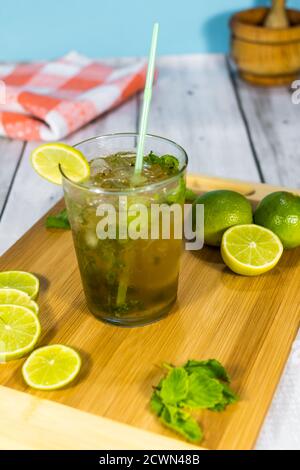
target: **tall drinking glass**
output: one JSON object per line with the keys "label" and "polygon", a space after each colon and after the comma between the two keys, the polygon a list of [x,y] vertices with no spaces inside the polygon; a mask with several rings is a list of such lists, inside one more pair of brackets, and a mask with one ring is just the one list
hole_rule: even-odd
{"label": "tall drinking glass", "polygon": [[[121,184],[122,180],[121,172],[112,184],[98,184],[91,179],[80,184],[72,182],[63,173],[63,186],[67,210],[72,229],[74,243],[84,290],[89,310],[100,320],[124,326],[132,326],[143,325],[157,320],[167,314],[176,300],[180,258],[182,250],[182,240],[175,235],[175,226],[182,223],[172,211],[173,205],[183,207],[185,194],[185,172],[187,164],[187,156],[183,148],[171,141],[158,136],[146,135],[144,154],[152,153],[158,156],[167,155],[175,156],[179,163],[177,173],[157,182],[154,177],[145,179],[142,185],[124,188]],[[135,155],[138,134],[125,133],[101,136],[84,141],[74,146],[81,151],[90,162],[91,168],[97,168],[97,161],[112,155]],[[120,234],[125,224],[126,234],[130,223],[134,220],[127,208],[132,207],[137,208],[141,204],[145,209],[135,227],[143,236],[124,239]],[[170,230],[167,236],[162,232],[162,216],[161,212],[155,220],[151,214],[151,206],[161,204],[170,209]],[[107,236],[99,234],[99,223],[103,219],[106,207],[114,208],[115,219],[109,219],[107,227],[116,236]],[[120,213],[124,214],[122,207],[126,204],[126,218],[120,219]]]}

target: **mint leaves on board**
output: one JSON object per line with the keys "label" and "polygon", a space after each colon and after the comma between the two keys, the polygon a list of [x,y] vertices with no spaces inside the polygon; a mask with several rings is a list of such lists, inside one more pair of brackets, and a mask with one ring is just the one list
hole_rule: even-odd
{"label": "mint leaves on board", "polygon": [[202,440],[203,436],[202,430],[195,419],[187,412],[175,406],[165,406],[162,411],[161,417],[160,418],[163,423],[167,426],[183,436],[184,438],[193,442],[198,442]]}
{"label": "mint leaves on board", "polygon": [[230,383],[230,379],[225,369],[220,362],[214,359],[204,361],[190,360],[186,361],[188,362],[183,367],[190,373],[197,371],[204,371],[212,378],[216,378],[224,381]]}
{"label": "mint leaves on board", "polygon": [[189,360],[181,367],[176,367],[164,363],[164,367],[168,369],[168,373],[159,383],[154,389],[151,400],[151,409],[159,418],[163,424],[180,434],[188,440],[192,442],[200,442],[203,437],[203,432],[199,424],[190,412],[205,409],[218,412],[223,410],[230,404],[235,403],[238,399],[237,395],[229,388],[230,379],[225,369],[220,362],[214,359],[204,361]]}
{"label": "mint leaves on board", "polygon": [[69,229],[71,229],[66,209],[63,209],[63,210],[56,214],[48,216],[45,223],[47,229],[48,228]]}
{"label": "mint leaves on board", "polygon": [[159,395],[163,403],[166,403],[170,405],[177,405],[178,402],[180,402],[186,398],[188,391],[188,379],[187,372],[182,367],[178,367],[172,369],[168,374],[168,376],[162,381],[160,390]]}

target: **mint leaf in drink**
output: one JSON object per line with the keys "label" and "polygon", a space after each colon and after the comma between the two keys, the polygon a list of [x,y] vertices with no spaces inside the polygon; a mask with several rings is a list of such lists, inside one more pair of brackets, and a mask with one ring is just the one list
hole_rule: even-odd
{"label": "mint leaf in drink", "polygon": [[192,190],[188,188],[186,188],[185,195],[185,201],[189,203],[192,203],[197,199],[198,195]]}
{"label": "mint leaf in drink", "polygon": [[47,229],[48,228],[68,229],[72,228],[70,226],[66,209],[63,209],[62,211],[54,215],[52,215],[48,216],[45,223]]}
{"label": "mint leaf in drink", "polygon": [[144,157],[144,161],[145,161],[150,164],[160,164],[160,157],[155,154],[151,151],[148,155]]}
{"label": "mint leaf in drink", "polygon": [[171,155],[170,155],[167,154],[160,157],[160,164],[163,168],[167,169],[169,174],[173,174],[171,173],[177,174],[179,170],[179,162],[177,158]]}
{"label": "mint leaf in drink", "polygon": [[223,397],[223,387],[221,383],[215,379],[209,378],[204,371],[201,373],[197,372],[192,373],[188,378],[188,393],[186,398],[181,404],[189,408],[196,409],[212,408],[222,401]]}
{"label": "mint leaf in drink", "polygon": [[178,367],[171,370],[163,381],[161,385],[160,396],[163,402],[169,404],[173,404],[175,405],[182,401],[186,398],[188,390],[188,375],[186,371],[182,368]]}
{"label": "mint leaf in drink", "polygon": [[184,201],[186,189],[184,177],[180,177],[177,187],[170,192],[168,194],[166,200],[168,204],[179,203],[183,203]]}
{"label": "mint leaf in drink", "polygon": [[167,405],[169,406],[164,406],[163,410],[161,414],[160,419],[164,425],[170,428],[180,434],[188,440],[192,442],[199,442],[203,439],[203,434],[202,430],[200,426],[194,418],[188,413],[174,406]]}
{"label": "mint leaf in drink", "polygon": [[150,165],[159,165],[168,175],[177,174],[178,174],[179,170],[179,162],[177,158],[171,155],[167,154],[160,156],[159,156],[155,154],[151,151],[149,154],[144,157],[144,163]]}
{"label": "mint leaf in drink", "polygon": [[192,360],[188,360],[184,367],[184,368],[189,374],[195,372],[200,371],[206,371],[207,375],[211,377],[211,378],[215,378],[230,383],[230,378],[227,373],[225,369],[220,362],[215,359],[211,359],[203,361]]}
{"label": "mint leaf in drink", "polygon": [[117,317],[121,317],[121,316],[126,314],[129,312],[139,311],[144,309],[145,308],[142,302],[138,300],[128,300],[130,301],[125,301],[123,302],[119,305],[111,306],[110,309]]}

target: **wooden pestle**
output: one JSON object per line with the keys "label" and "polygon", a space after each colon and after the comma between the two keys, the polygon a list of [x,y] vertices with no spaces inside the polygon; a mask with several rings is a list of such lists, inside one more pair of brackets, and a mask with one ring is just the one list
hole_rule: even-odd
{"label": "wooden pestle", "polygon": [[286,9],[285,8],[285,0],[272,0],[272,5],[263,25],[268,28],[280,29],[289,27],[289,22]]}

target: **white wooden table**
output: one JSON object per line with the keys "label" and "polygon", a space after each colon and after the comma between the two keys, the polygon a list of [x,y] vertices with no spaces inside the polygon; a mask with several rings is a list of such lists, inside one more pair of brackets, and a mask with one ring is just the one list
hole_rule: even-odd
{"label": "white wooden table", "polygon": [[[154,90],[149,132],[171,138],[179,143],[186,149],[189,156],[189,171],[299,188],[300,184],[300,105],[292,104],[290,93],[287,88],[267,89],[254,88],[242,82],[232,73],[227,60],[223,55],[191,55],[160,58],[158,62],[159,78]],[[0,254],[6,250],[46,212],[62,195],[61,189],[39,178],[30,166],[29,154],[38,143],[27,143],[0,138]],[[285,448],[300,449],[300,337],[298,337],[257,443],[259,449],[281,449]],[[88,125],[65,140],[71,144],[92,136],[119,131],[136,131],[141,105],[141,96],[136,96],[120,107]],[[120,65],[133,59],[121,59],[113,62]]]}

